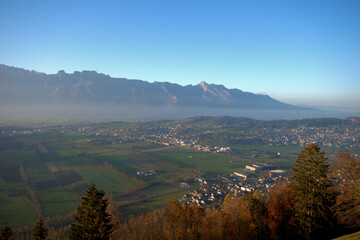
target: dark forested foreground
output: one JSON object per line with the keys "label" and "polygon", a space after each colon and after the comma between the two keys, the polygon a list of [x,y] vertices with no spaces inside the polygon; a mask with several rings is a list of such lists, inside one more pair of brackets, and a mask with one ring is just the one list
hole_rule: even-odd
{"label": "dark forested foreground", "polygon": [[276,187],[268,192],[255,191],[243,197],[227,195],[219,209],[202,208],[196,205],[181,205],[175,198],[169,202],[166,208],[131,217],[125,220],[120,213],[111,213],[111,204],[103,192],[92,185],[86,190],[85,194],[76,210],[75,216],[65,218],[60,221],[40,220],[32,226],[22,227],[11,229],[7,224],[3,225],[0,234],[0,239],[131,239],[297,239],[329,239],[360,230],[360,161],[346,153],[339,154],[337,162],[329,166],[324,152],[320,151],[319,145],[312,144],[302,150],[291,172],[291,182],[279,182]]}

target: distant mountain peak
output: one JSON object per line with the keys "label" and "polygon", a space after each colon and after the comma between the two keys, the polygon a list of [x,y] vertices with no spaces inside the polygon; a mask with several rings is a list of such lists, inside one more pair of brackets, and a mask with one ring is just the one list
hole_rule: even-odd
{"label": "distant mountain peak", "polygon": [[204,81],[202,81],[198,84],[202,87],[206,87],[204,86],[210,85]]}

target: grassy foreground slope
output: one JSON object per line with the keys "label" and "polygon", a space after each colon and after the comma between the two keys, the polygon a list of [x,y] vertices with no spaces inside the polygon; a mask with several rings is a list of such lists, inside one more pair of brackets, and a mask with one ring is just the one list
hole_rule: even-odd
{"label": "grassy foreground slope", "polygon": [[359,240],[360,238],[360,231],[355,233],[342,236],[343,237],[336,238],[333,240]]}

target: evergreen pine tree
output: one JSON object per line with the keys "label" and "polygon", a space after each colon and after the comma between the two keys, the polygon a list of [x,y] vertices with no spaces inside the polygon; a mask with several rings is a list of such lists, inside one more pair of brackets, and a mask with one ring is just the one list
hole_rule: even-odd
{"label": "evergreen pine tree", "polygon": [[41,218],[39,218],[32,230],[32,235],[35,240],[44,240],[46,239],[48,234],[48,230],[44,225],[44,223]]}
{"label": "evergreen pine tree", "polygon": [[5,223],[3,227],[1,228],[0,233],[0,240],[13,240],[15,239],[14,236],[12,229]]}
{"label": "evergreen pine tree", "polygon": [[[293,183],[291,186],[292,190],[296,219],[298,222],[302,236],[307,239],[313,239],[319,237],[319,234],[324,234],[324,230],[329,226],[331,217],[331,208],[333,197],[330,191],[331,181],[327,176],[328,172],[327,158],[325,156],[325,152],[321,152],[319,146],[314,144],[311,144],[303,149],[298,158],[291,172],[291,179]],[[321,236],[324,238],[325,234]]]}
{"label": "evergreen pine tree", "polygon": [[71,239],[79,239],[104,240],[109,239],[112,232],[113,225],[111,223],[111,215],[108,211],[107,207],[109,202],[105,196],[105,192],[97,189],[93,183],[85,192],[85,197],[82,198],[80,205],[76,207],[75,223],[71,225]]}

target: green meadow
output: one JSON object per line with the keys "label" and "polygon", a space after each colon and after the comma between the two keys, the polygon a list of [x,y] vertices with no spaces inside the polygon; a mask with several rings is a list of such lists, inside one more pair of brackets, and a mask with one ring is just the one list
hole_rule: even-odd
{"label": "green meadow", "polygon": [[179,168],[186,169],[195,169],[205,173],[206,175],[210,175],[227,174],[233,172],[237,168],[245,167],[244,161],[238,160],[234,158],[218,154],[212,153],[206,153],[200,152],[193,150],[181,148],[175,148],[167,150],[162,150],[158,152],[151,153],[158,158],[173,163],[178,164]]}

